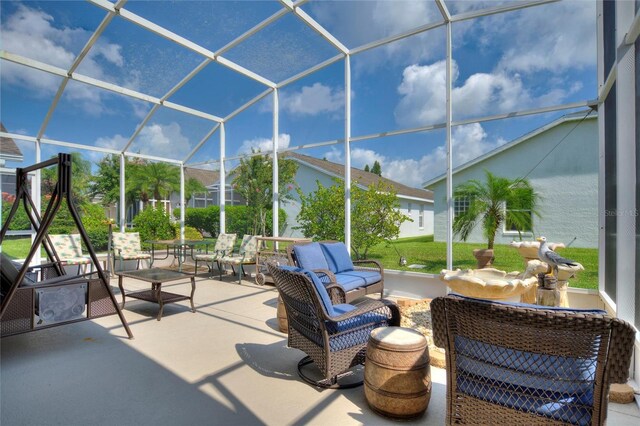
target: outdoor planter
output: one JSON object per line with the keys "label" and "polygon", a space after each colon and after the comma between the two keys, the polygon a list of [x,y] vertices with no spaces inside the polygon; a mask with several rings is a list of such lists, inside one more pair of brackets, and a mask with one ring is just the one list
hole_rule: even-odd
{"label": "outdoor planter", "polygon": [[494,257],[494,249],[473,249],[473,254],[477,261],[477,269],[487,268],[491,267],[493,263]]}
{"label": "outdoor planter", "polygon": [[524,293],[535,287],[537,281],[537,277],[522,278],[522,274],[518,272],[513,272],[509,273],[492,268],[483,268],[485,269],[465,270],[442,270],[440,278],[450,288],[455,292],[468,297],[497,300],[513,299],[519,301],[520,296]]}

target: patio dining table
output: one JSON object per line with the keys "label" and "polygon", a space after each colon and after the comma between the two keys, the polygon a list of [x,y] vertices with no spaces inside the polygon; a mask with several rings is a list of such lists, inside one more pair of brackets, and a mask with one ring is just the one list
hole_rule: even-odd
{"label": "patio dining table", "polygon": [[[150,240],[144,242],[151,245],[151,265],[152,267],[155,260],[162,260],[167,259],[172,252],[174,258],[178,263],[178,270],[182,272],[182,265],[186,260],[188,255],[194,261],[194,251],[208,253],[208,246],[214,243],[209,241],[199,240]],[[156,251],[162,252],[164,245],[165,255],[164,257],[156,257]]]}

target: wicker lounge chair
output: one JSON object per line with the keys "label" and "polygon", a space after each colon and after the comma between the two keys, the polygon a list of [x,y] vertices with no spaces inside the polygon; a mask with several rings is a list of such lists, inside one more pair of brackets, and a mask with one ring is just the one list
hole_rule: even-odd
{"label": "wicker lounge chair", "polygon": [[606,418],[609,383],[623,383],[627,381],[634,338],[634,328],[624,321],[607,316],[606,312],[543,307],[532,305],[500,303],[449,295],[432,300],[431,307],[435,344],[446,349],[447,375],[447,424],[493,424],[516,425],[548,424],[603,425]]}
{"label": "wicker lounge chair", "polygon": [[[293,244],[287,247],[289,263],[315,272],[325,284],[333,283],[338,285],[332,286],[331,297],[334,303],[346,303],[369,294],[379,293],[382,299],[384,291],[384,270],[380,263],[374,260],[360,260],[352,261],[346,246],[343,242],[328,241],[324,242],[310,242]],[[342,298],[343,302],[337,302]]]}
{"label": "wicker lounge chair", "polygon": [[238,254],[233,254],[225,255],[218,260],[219,264],[223,265],[227,264],[231,266],[232,270],[235,276],[235,266],[238,266],[238,283],[241,283],[242,276],[246,275],[244,269],[244,265],[256,264],[256,255],[258,246],[257,239],[258,236],[252,235],[245,235],[241,243]]}
{"label": "wicker lounge chair", "polygon": [[[321,387],[343,388],[361,385],[362,382],[340,385],[337,379],[353,367],[364,363],[366,347],[370,333],[375,328],[383,326],[398,326],[400,321],[400,314],[396,305],[391,301],[366,299],[355,305],[343,304],[333,305],[325,287],[313,272],[295,267],[267,265],[285,305],[288,321],[288,346],[299,349],[308,355],[297,364],[300,377],[308,383]],[[314,362],[325,378],[318,381],[313,380],[303,371],[303,367]]]}
{"label": "wicker lounge chair", "polygon": [[204,262],[208,265],[211,261],[210,271],[213,275],[213,262],[217,264],[220,275],[220,280],[222,277],[222,270],[219,261],[221,258],[232,253],[235,242],[237,237],[236,234],[219,234],[212,253],[200,254],[196,254],[194,258],[195,260],[195,271],[198,272],[198,262]]}

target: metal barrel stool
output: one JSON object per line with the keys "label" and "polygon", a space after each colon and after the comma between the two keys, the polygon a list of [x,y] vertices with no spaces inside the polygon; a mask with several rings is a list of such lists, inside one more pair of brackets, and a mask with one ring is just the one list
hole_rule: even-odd
{"label": "metal barrel stool", "polygon": [[370,407],[376,412],[384,416],[399,419],[410,419],[420,417],[426,410],[430,400],[432,384],[430,375],[429,356],[426,338],[416,330],[399,327],[382,327],[373,330],[368,343],[365,363],[364,384],[365,397]]}

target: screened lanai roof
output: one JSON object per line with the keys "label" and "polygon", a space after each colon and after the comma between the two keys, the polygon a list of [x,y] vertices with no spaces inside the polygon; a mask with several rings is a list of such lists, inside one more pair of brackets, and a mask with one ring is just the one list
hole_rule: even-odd
{"label": "screened lanai roof", "polygon": [[[40,142],[43,149],[81,149],[160,160],[197,167],[219,168],[221,159],[230,161],[251,152],[251,147],[267,148],[264,140],[278,139],[279,149],[308,148],[307,154],[322,156],[319,147],[377,140],[389,136],[423,135],[430,150],[445,143],[445,136],[437,130],[500,118],[584,107],[595,97],[595,52],[559,56],[587,46],[595,39],[595,9],[591,2],[430,0],[420,1],[126,1],[91,0],[51,2],[2,2],[2,120],[8,130],[1,135],[29,143]],[[508,36],[523,24],[549,28],[541,43],[525,33]],[[556,48],[558,58],[548,65],[536,64],[536,56]],[[447,115],[445,73],[450,65],[452,115]],[[447,29],[451,29],[451,63],[447,63]],[[550,74],[557,82],[538,87]],[[428,177],[424,176],[407,184],[416,186]],[[543,16],[557,16],[549,24]]]}

